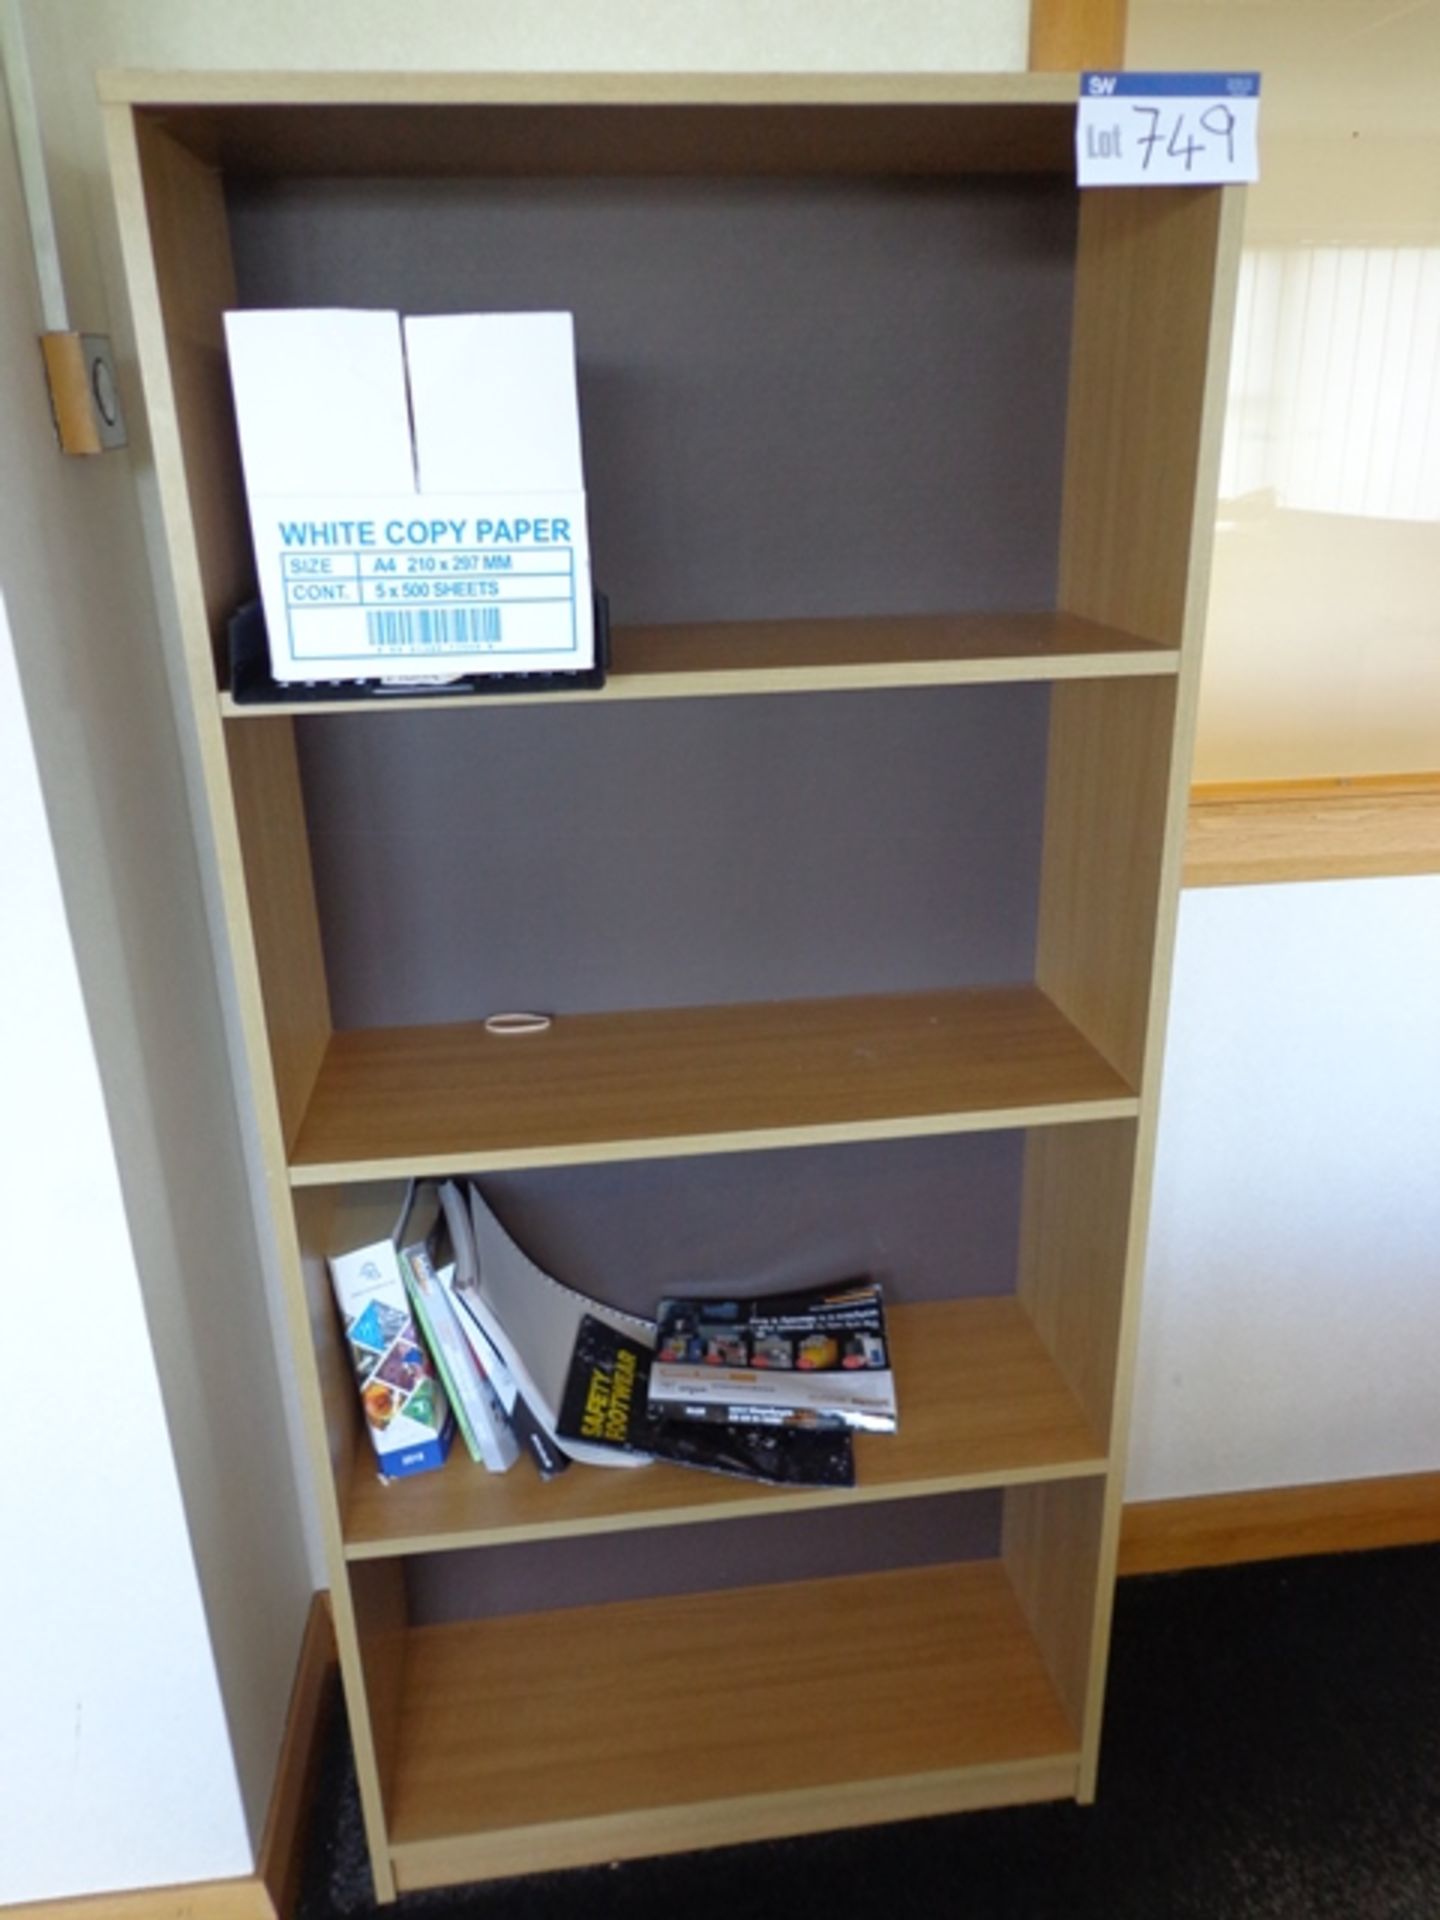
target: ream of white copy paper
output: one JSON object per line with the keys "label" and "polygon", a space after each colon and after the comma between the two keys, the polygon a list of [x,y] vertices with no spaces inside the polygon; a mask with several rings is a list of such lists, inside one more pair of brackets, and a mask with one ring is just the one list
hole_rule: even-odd
{"label": "ream of white copy paper", "polygon": [[485,314],[406,318],[404,328],[419,483],[423,492],[579,492],[583,487],[573,317],[563,313]]}
{"label": "ream of white copy paper", "polygon": [[[571,323],[570,315],[459,316],[411,324],[417,364],[408,370],[398,315],[323,310],[228,314],[226,322],[251,521],[273,672],[280,683],[394,679],[415,676],[579,671],[594,665],[593,607]],[[421,445],[433,451],[417,488],[416,455]]]}
{"label": "ream of white copy paper", "polygon": [[404,494],[416,490],[402,337],[396,313],[347,310],[233,311],[224,316],[246,487],[250,496]]}

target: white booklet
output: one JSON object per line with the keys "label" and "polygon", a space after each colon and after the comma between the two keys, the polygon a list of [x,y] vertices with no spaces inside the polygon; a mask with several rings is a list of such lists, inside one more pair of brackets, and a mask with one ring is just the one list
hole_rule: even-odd
{"label": "white booklet", "polygon": [[556,1434],[565,1385],[582,1319],[587,1314],[651,1346],[655,1323],[603,1304],[563,1284],[535,1264],[511,1238],[472,1183],[468,1193],[468,1237],[457,1220],[459,1188],[449,1182],[440,1190],[455,1255],[454,1289],[459,1300],[503,1364],[519,1396],[559,1450],[575,1460],[610,1467],[648,1464],[650,1457]]}
{"label": "white booklet", "polygon": [[487,1370],[466,1339],[451,1298],[452,1264],[436,1269],[433,1254],[440,1210],[434,1185],[411,1183],[395,1237],[402,1273],[424,1335],[471,1455],[492,1472],[507,1472],[519,1458],[519,1443]]}

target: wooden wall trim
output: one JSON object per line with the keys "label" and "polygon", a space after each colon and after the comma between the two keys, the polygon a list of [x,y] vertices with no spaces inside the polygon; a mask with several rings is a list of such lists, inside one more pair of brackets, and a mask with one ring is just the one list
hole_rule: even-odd
{"label": "wooden wall trim", "polygon": [[1440,873],[1440,773],[1195,786],[1191,795],[1183,885],[1197,887]]}
{"label": "wooden wall trim", "polygon": [[1128,0],[1031,0],[1028,64],[1031,71],[1075,72],[1085,69],[1110,69],[1124,66]]}
{"label": "wooden wall trim", "polygon": [[257,1874],[267,1889],[275,1920],[290,1920],[297,1906],[308,1816],[314,1799],[327,1709],[338,1680],[338,1656],[334,1620],[328,1591],[313,1595],[290,1699],[276,1776],[258,1856]]}
{"label": "wooden wall trim", "polygon": [[1119,1565],[1120,1574],[1163,1572],[1270,1559],[1440,1542],[1440,1471],[1312,1485],[1127,1504],[1123,1512]]}
{"label": "wooden wall trim", "polygon": [[94,1895],[36,1903],[26,1903],[0,1908],[5,1920],[277,1920],[266,1887],[257,1877]]}
{"label": "wooden wall trim", "polygon": [[167,1887],[105,1893],[0,1907],[2,1920],[291,1920],[297,1906],[307,1819],[313,1800],[326,1707],[338,1670],[334,1624],[328,1592],[315,1593],[301,1646],[256,1873],[250,1876]]}

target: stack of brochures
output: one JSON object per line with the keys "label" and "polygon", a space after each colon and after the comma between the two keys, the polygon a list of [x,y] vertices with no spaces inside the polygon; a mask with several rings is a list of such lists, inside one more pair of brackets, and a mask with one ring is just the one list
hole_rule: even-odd
{"label": "stack of brochures", "polygon": [[624,1312],[568,1287],[536,1265],[512,1239],[473,1183],[412,1183],[390,1244],[460,1434],[475,1461],[494,1473],[508,1471],[525,1452],[547,1477],[573,1462],[638,1468],[656,1460],[778,1484],[841,1487],[855,1484],[852,1433],[894,1431],[896,1404],[881,1290],[873,1280],[857,1279],[769,1296],[708,1298],[678,1294],[660,1301],[657,1321]]}

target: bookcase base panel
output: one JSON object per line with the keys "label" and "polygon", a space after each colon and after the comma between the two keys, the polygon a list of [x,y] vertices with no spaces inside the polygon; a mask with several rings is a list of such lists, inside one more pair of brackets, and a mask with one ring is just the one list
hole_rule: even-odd
{"label": "bookcase base panel", "polygon": [[1078,1761],[1069,1757],[1003,1767],[969,1769],[951,1774],[859,1781],[824,1790],[740,1799],[664,1813],[641,1809],[623,1820],[569,1823],[527,1835],[470,1835],[391,1848],[395,1887],[400,1894],[548,1870],[552,1871],[951,1814],[1077,1798]]}
{"label": "bookcase base panel", "polygon": [[1056,1695],[1001,1565],[987,1560],[411,1630],[408,1641],[390,1804],[391,1863],[401,1890],[1076,1794],[1079,1739]]}

